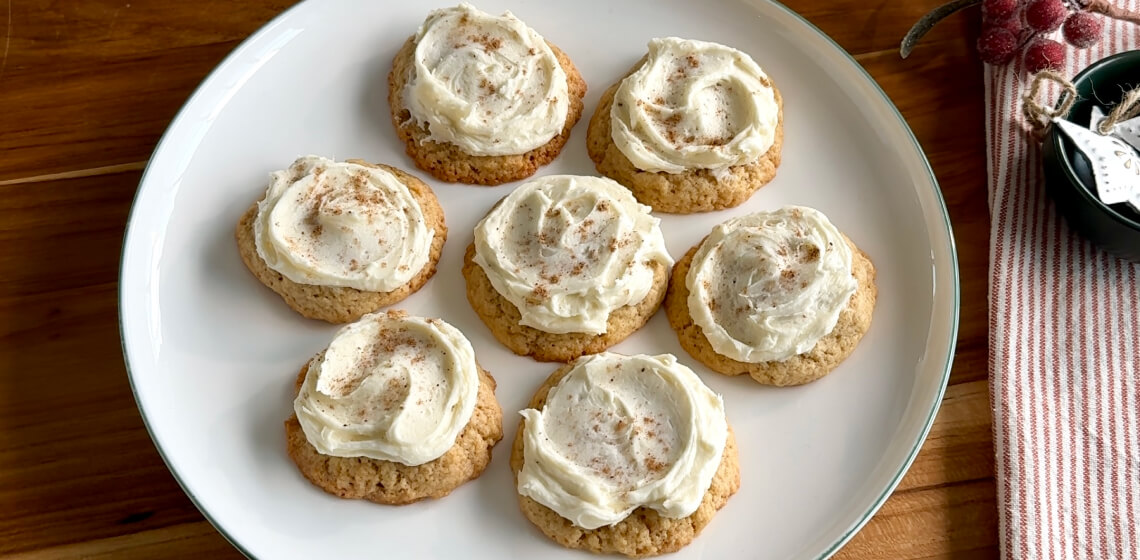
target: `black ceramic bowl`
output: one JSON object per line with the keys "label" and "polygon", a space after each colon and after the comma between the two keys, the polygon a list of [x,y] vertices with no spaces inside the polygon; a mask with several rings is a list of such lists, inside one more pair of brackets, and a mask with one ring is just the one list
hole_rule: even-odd
{"label": "black ceramic bowl", "polygon": [[[1046,189],[1071,228],[1102,248],[1122,258],[1140,262],[1140,213],[1127,204],[1104,205],[1096,196],[1095,185],[1087,159],[1057,127],[1052,126],[1044,141],[1043,148]],[[1081,125],[1088,125],[1092,105],[1099,104],[1108,113],[1126,91],[1140,86],[1140,50],[1133,50],[1110,56],[1094,63],[1077,75],[1073,80],[1078,96],[1067,119]]]}

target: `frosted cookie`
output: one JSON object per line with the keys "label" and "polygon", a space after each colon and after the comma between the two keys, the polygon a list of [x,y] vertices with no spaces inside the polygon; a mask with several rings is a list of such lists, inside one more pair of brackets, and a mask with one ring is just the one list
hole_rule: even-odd
{"label": "frosted cookie", "polygon": [[718,226],[677,263],[665,304],[668,318],[684,350],[713,370],[726,375],[747,374],[760,383],[779,386],[804,384],[824,376],[850,355],[870,326],[877,293],[874,268],[867,255],[852,244],[821,212],[810,208],[791,206],[774,211],[760,212],[731,219]]}
{"label": "frosted cookie", "polygon": [[779,164],[783,138],[782,99],[769,77],[747,54],[720,44],[671,37],[650,40],[647,56],[623,79],[608,89],[603,95],[588,127],[587,150],[598,171],[631,189],[638,200],[661,212],[692,213],[736,207],[774,178]]}
{"label": "frosted cookie", "polygon": [[318,156],[305,156],[295,161],[288,169],[272,173],[266,194],[242,216],[235,232],[242,261],[259,280],[283,298],[290,307],[306,317],[337,323],[349,322],[382,307],[399,302],[422,287],[433,276],[447,233],[443,211],[431,189],[420,180],[393,167],[356,160],[337,162]]}
{"label": "frosted cookie", "polygon": [[442,181],[495,185],[528,177],[559,154],[581,114],[586,85],[567,55],[509,12],[497,17],[480,11],[466,3],[455,7],[432,11],[419,29],[396,54],[389,77],[389,106],[396,131],[416,165]]}
{"label": "frosted cookie", "polygon": [[510,458],[523,514],[546,535],[563,546],[599,553],[618,553],[639,558],[677,551],[695,538],[741,484],[735,439],[726,421],[722,398],[707,388],[695,374],[670,355],[651,356],[604,353],[582,358],[555,371],[539,389],[522,415]]}
{"label": "frosted cookie", "polygon": [[672,259],[666,251],[658,219],[652,216],[649,208],[638,203],[628,191],[607,178],[557,175],[540,177],[523,184],[499,202],[475,228],[474,241],[467,249],[463,268],[469,303],[499,341],[516,353],[545,361],[569,361],[583,354],[599,352],[619,342],[644,325],[660,305],[666,291]]}
{"label": "frosted cookie", "polygon": [[405,504],[426,498],[441,498],[468,480],[478,477],[489,463],[493,446],[502,438],[502,413],[494,394],[495,380],[478,365],[470,343],[458,330],[440,319],[415,317],[398,311],[366,315],[360,321],[342,327],[329,345],[305,366],[297,381],[293,415],[285,423],[288,454],[309,481],[332,495],[387,504]]}

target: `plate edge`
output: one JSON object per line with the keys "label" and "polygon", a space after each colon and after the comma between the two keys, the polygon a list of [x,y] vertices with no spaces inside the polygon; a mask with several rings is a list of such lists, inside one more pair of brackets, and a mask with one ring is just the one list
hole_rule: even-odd
{"label": "plate edge", "polygon": [[[864,527],[892,494],[912,465],[927,437],[941,407],[954,361],[960,318],[960,273],[955,239],[944,197],[937,179],[921,145],[898,108],[870,73],[844,48],[810,21],[778,0],[760,0],[773,6],[806,26],[844,57],[873,88],[892,111],[921,158],[924,167],[933,185],[934,194],[944,222],[951,276],[953,286],[949,330],[950,340],[942,376],[934,404],[903,464],[888,485],[862,516],[815,560],[825,560],[834,555]],[[219,534],[246,558],[255,557],[220,525],[199,502],[173,467],[158,441],[140,401],[131,368],[130,356],[124,329],[124,303],[123,276],[126,250],[132,238],[131,231],[141,187],[145,183],[155,157],[168,141],[167,133],[186,117],[186,110],[200,95],[205,85],[210,82],[219,71],[294,12],[309,4],[311,0],[302,0],[279,14],[264,24],[237,45],[206,75],[182,104],[175,116],[163,132],[144,168],[128,214],[120,254],[118,298],[118,319],[121,351],[132,395],[147,433],[164,464],[188,499]]]}

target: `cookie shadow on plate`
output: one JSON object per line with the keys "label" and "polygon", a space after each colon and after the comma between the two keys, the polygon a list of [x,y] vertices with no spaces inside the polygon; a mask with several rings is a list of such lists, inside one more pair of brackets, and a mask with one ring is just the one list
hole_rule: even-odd
{"label": "cookie shadow on plate", "polygon": [[503,439],[498,442],[493,450],[492,461],[479,479],[468,483],[475,485],[479,494],[479,502],[488,514],[481,516],[483,523],[487,524],[486,531],[493,531],[497,534],[532,534],[537,541],[543,537],[525,518],[519,508],[515,483],[509,464],[511,445],[515,438],[518,427],[517,415],[505,414],[503,420]]}
{"label": "cookie shadow on plate", "polygon": [[[225,418],[241,418],[244,430],[234,438],[241,447],[237,453],[247,454],[230,462],[231,468],[246,469],[253,471],[239,475],[230,472],[233,480],[258,480],[257,485],[232,485],[230,491],[237,494],[245,494],[238,501],[242,503],[264,503],[277,501],[288,495],[297,505],[269,509],[261,512],[263,526],[286,535],[296,535],[311,530],[312,516],[320,517],[335,514],[338,510],[371,505],[365,504],[354,506],[347,501],[327,494],[309,482],[301,473],[287,454],[285,423],[292,413],[293,381],[297,372],[288,370],[275,371],[260,374],[265,381],[263,389],[256,392],[235,411],[225,414]],[[307,515],[296,515],[299,507],[306,508]],[[214,430],[233,429],[228,425],[214,428]]]}
{"label": "cookie shadow on plate", "polygon": [[[165,343],[177,345],[180,351],[243,363],[253,361],[262,363],[288,358],[307,359],[308,355],[297,355],[298,349],[313,349],[313,336],[329,331],[330,325],[304,319],[290,309],[282,299],[258,281],[242,262],[234,232],[241,211],[250,203],[240,199],[233,211],[222,209],[211,219],[196,226],[197,235],[188,247],[168,250],[162,274],[158,281],[158,294],[162,328],[171,334],[164,338]],[[266,336],[236,336],[248,332],[262,333]]]}

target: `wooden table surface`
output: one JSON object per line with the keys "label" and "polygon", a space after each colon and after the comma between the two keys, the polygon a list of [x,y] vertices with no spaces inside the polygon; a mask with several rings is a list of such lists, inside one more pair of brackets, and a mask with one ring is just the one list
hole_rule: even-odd
{"label": "wooden table surface", "polygon": [[[291,4],[290,0],[87,1],[9,0],[0,6],[0,270],[0,558],[160,558],[241,557],[197,512],[168,472],[145,431],[129,387],[118,340],[116,282],[124,224],[143,167],[161,133],[194,88],[236,44]],[[897,54],[898,41],[913,21],[943,0],[793,0],[788,3],[852,53],[895,101],[927,152],[949,206],[961,263],[961,325],[953,374],[939,416],[920,454],[892,498],[836,558],[996,558],[997,521],[987,378],[986,296],[988,220],[986,204],[982,67],[971,47],[979,28],[977,11],[962,12],[941,23],[905,62]]]}

